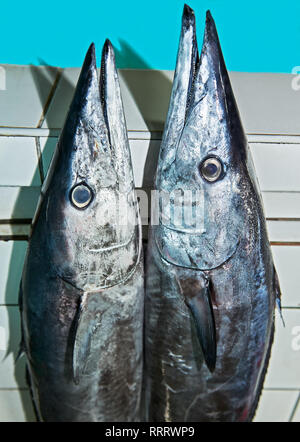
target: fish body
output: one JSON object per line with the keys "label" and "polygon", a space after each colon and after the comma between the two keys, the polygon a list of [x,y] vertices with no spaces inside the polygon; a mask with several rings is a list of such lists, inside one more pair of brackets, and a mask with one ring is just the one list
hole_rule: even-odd
{"label": "fish body", "polygon": [[[151,225],[148,244],[145,310],[145,372],[144,395],[145,419],[153,422],[214,421],[249,421],[253,418],[267,369],[274,332],[274,308],[280,297],[280,290],[270,250],[262,204],[249,149],[223,58],[214,22],[208,11],[205,33],[200,60],[198,56],[194,12],[185,5],[175,74],[168,115],[164,131],[154,186],[160,196],[157,211],[157,225]],[[190,217],[182,213],[187,207],[191,208]],[[170,198],[164,203],[166,194]]]}
{"label": "fish body", "polygon": [[33,224],[20,287],[20,303],[22,331],[22,348],[26,356],[29,379],[33,400],[40,421],[135,421],[139,419],[143,352],[142,343],[144,292],[141,229],[133,178],[130,153],[117,73],[111,44],[107,40],[103,48],[100,84],[98,80],[94,45],[92,44],[86,56],[66,121],[59,140],[44,186]]}

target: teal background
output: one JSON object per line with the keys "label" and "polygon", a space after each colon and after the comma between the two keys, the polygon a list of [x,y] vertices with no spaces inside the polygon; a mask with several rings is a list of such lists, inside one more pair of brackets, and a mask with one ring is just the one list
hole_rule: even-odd
{"label": "teal background", "polygon": [[[152,0],[146,1],[106,0],[65,1],[52,0],[10,1],[0,2],[0,63],[19,64],[46,64],[64,67],[77,67],[82,65],[85,53],[90,43],[95,41],[99,65],[102,45],[106,37],[110,38],[115,48],[118,67],[129,68],[174,69],[179,36],[182,11],[184,0]],[[195,10],[199,47],[202,43],[206,9],[210,9],[215,19],[228,69],[238,71],[261,72],[290,72],[294,66],[300,65],[300,0],[279,0],[190,0],[188,4]]]}

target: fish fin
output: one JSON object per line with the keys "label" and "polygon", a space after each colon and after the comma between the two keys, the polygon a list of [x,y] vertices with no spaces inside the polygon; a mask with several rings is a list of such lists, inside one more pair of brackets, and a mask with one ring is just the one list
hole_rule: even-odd
{"label": "fish fin", "polygon": [[279,312],[282,322],[282,323],[285,328],[285,323],[282,312],[281,301],[281,291],[278,276],[275,268],[273,265],[273,285],[275,293],[275,296],[276,306]]}
{"label": "fish fin", "polygon": [[21,316],[21,340],[19,345],[19,349],[17,354],[15,358],[15,365],[19,360],[25,353],[25,342],[23,328],[22,312],[23,310],[23,297],[22,282],[21,282],[19,290],[18,301],[19,308]]}
{"label": "fish fin", "polygon": [[90,313],[88,307],[87,298],[87,294],[84,294],[81,298],[78,307],[74,320],[74,326],[73,355],[72,359],[73,373],[73,381],[77,386],[80,382],[81,377],[85,370],[86,364],[89,356],[92,336],[95,330],[96,325],[95,320]]}
{"label": "fish fin", "polygon": [[266,355],[262,372],[260,376],[260,380],[258,386],[256,390],[256,396],[253,403],[249,414],[246,421],[250,422],[252,421],[255,415],[261,395],[265,379],[269,365],[270,356],[274,338],[275,329],[274,320],[273,322],[270,335],[269,344]]}
{"label": "fish fin", "polygon": [[29,388],[29,391],[33,407],[33,409],[37,422],[42,422],[42,419],[38,410],[38,407],[36,402],[35,399],[32,386],[32,382],[28,365],[26,365],[25,370],[25,376],[26,382]]}
{"label": "fish fin", "polygon": [[17,363],[24,354],[25,356],[25,345],[23,335],[22,333],[21,341],[20,343],[18,352],[16,357],[15,358],[15,364],[17,364]]}
{"label": "fish fin", "polygon": [[211,298],[211,286],[207,280],[204,287],[199,287],[199,281],[194,280],[190,280],[183,282],[181,279],[181,286],[186,303],[190,311],[192,319],[193,319],[198,340],[200,344],[206,364],[210,372],[214,371],[216,363],[217,348],[216,341],[216,332],[215,321]]}
{"label": "fish fin", "polygon": [[19,309],[22,313],[23,307],[23,296],[22,283],[21,281],[19,288],[18,301]]}
{"label": "fish fin", "polygon": [[199,372],[202,366],[205,362],[201,345],[198,337],[198,333],[196,327],[196,323],[194,319],[191,314],[189,314],[190,318],[191,332],[191,339],[192,349],[196,366]]}

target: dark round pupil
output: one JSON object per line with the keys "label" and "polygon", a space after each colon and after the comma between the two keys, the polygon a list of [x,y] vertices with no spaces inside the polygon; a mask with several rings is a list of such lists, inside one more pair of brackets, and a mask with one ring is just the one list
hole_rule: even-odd
{"label": "dark round pupil", "polygon": [[87,187],[83,186],[80,186],[75,189],[74,188],[73,196],[74,200],[79,204],[82,204],[87,202],[90,198],[90,191]]}
{"label": "dark round pupil", "polygon": [[213,176],[217,173],[218,169],[217,165],[213,163],[209,163],[204,166],[204,171],[205,175],[209,176]]}

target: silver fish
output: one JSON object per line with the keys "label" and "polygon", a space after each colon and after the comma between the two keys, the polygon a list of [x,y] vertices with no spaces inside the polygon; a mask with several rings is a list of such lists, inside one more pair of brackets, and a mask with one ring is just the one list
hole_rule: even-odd
{"label": "silver fish", "polygon": [[42,191],[42,195],[32,228],[20,289],[20,307],[23,339],[22,348],[26,356],[32,395],[39,419],[45,421],[139,421],[143,354],[143,321],[144,289],[141,227],[133,177],[129,146],[118,78],[112,46],[108,40],[103,47],[100,86],[98,81],[94,43],[88,50],[69,111]]}
{"label": "silver fish", "polygon": [[[271,254],[261,200],[248,146],[222,54],[214,22],[208,10],[202,53],[199,61],[196,37],[194,12],[185,5],[175,74],[169,109],[161,146],[154,188],[160,192],[159,223],[151,226],[148,249],[145,309],[145,419],[151,421],[249,421],[253,418],[267,369],[274,332],[274,307],[280,300],[280,290]],[[185,204],[190,206],[192,214],[186,223],[185,215],[175,218],[175,212],[186,209]],[[163,203],[165,195],[169,195],[169,202]]]}

